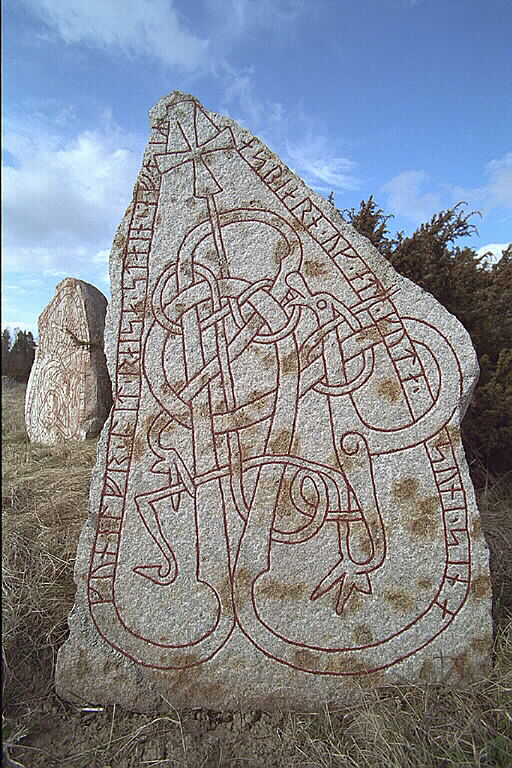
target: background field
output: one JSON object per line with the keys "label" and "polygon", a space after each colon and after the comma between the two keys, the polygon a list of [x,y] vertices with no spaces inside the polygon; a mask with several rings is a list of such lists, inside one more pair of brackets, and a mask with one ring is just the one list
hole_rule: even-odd
{"label": "background field", "polygon": [[489,768],[512,767],[512,528],[510,510],[511,493],[504,479],[480,490],[479,497],[484,531],[490,547],[496,632],[494,669],[490,677],[462,690],[429,685],[394,687],[364,694],[361,703],[335,712],[291,714],[190,711],[153,716],[125,712],[119,707],[79,708],[57,698],[52,687],[56,655],[67,634],[67,616],[74,598],[73,565],[79,531],[87,513],[88,487],[96,450],[96,441],[48,447],[28,443],[23,422],[24,385],[3,392],[3,621],[4,705],[3,728],[5,765],[31,768],[125,768],[152,766],[199,768],[341,768],[359,766],[375,768],[435,768],[447,766]]}

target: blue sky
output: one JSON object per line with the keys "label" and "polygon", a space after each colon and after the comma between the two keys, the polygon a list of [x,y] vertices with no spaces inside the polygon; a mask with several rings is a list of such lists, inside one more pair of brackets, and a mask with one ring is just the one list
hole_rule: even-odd
{"label": "blue sky", "polygon": [[395,216],[389,228],[410,233],[433,214],[463,199],[483,216],[474,220],[480,234],[464,242],[479,250],[504,245],[512,239],[512,58],[510,51],[512,0],[3,0],[3,192],[2,325],[36,330],[38,315],[51,298],[57,281],[71,275],[93,283],[109,297],[107,261],[112,238],[130,198],[148,135],[148,109],[164,95],[176,89],[195,95],[208,109],[230,115],[255,133],[314,189],[326,198],[332,190],[337,208],[355,208],[372,193],[385,212]]}

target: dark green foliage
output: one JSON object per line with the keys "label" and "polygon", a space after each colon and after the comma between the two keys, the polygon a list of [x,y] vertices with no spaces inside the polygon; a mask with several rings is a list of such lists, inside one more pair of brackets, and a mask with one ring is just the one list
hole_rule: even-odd
{"label": "dark green foliage", "polygon": [[1,365],[1,370],[2,376],[8,375],[9,359],[9,355],[11,344],[10,330],[6,328],[2,333],[2,342]]}
{"label": "dark green foliage", "polygon": [[9,329],[4,329],[2,336],[2,375],[8,376],[13,379],[19,382],[27,382],[29,377],[35,354],[36,344],[31,331],[24,332],[17,329],[14,343],[11,347],[11,339]]}
{"label": "dark green foliage", "polygon": [[462,202],[437,214],[428,222],[421,225],[409,238],[400,233],[391,238],[387,226],[389,219],[371,197],[366,201],[362,201],[358,210],[352,209],[341,212],[343,217],[372,242],[399,272],[429,292],[461,321],[470,334],[477,353],[481,370],[479,381],[462,426],[463,439],[474,481],[481,486],[488,473],[499,477],[512,469],[512,246],[508,247],[497,264],[486,269],[472,248],[460,248],[454,243],[457,239],[471,235],[476,231],[469,219],[475,214],[464,212]]}
{"label": "dark green foliage", "polygon": [[345,209],[340,212],[343,218],[352,224],[357,231],[362,235],[368,238],[373,245],[388,259],[395,242],[389,236],[389,232],[387,228],[387,222],[392,218],[392,215],[385,216],[382,210],[376,205],[372,194],[367,201],[361,201],[359,210],[351,209]]}

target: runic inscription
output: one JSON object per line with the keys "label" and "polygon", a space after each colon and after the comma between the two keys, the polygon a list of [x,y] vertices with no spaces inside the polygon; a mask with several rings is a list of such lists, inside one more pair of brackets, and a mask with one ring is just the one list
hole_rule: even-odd
{"label": "runic inscription", "polygon": [[74,278],[66,278],[57,285],[54,298],[40,315],[38,324],[39,340],[34,363],[28,384],[25,408],[25,420],[30,440],[50,444],[68,440],[78,440],[98,435],[109,412],[111,404],[111,388],[103,348],[103,333],[107,300],[94,286]]}
{"label": "runic inscription", "polygon": [[[110,367],[114,385],[114,405],[103,433],[91,496],[91,516],[79,551],[77,607],[70,640],[59,656],[58,687],[63,696],[120,702],[139,709],[159,708],[160,695],[182,706],[312,706],[341,700],[354,679],[371,685],[404,679],[469,679],[488,664],[491,635],[486,547],[475,531],[479,518],[457,427],[478,371],[467,332],[434,299],[398,275],[382,257],[257,139],[228,119],[208,112],[194,98],[174,92],[151,111],[151,135],[131,204],[116,236],[111,258],[113,310],[110,316]],[[105,658],[117,669],[105,673]]]}

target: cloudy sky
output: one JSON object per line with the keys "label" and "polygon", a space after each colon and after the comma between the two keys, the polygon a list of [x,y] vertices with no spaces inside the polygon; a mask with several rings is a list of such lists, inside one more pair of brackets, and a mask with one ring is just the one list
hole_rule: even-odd
{"label": "cloudy sky", "polygon": [[57,281],[71,275],[93,283],[109,297],[107,261],[113,235],[130,198],[148,134],[148,109],[172,89],[194,94],[209,109],[232,116],[261,138],[316,191],[327,197],[332,190],[337,208],[356,207],[372,193],[386,213],[395,214],[390,228],[410,233],[434,213],[463,199],[482,216],[474,219],[480,233],[466,242],[476,249],[498,249],[512,239],[512,58],[510,54],[511,0],[3,0],[3,200],[2,325],[36,330],[38,315],[51,298]]}

